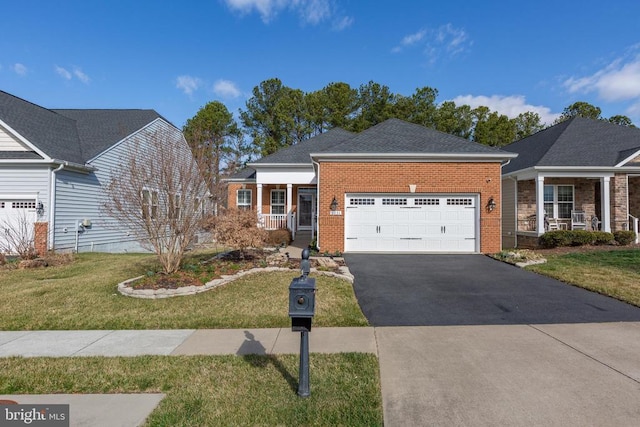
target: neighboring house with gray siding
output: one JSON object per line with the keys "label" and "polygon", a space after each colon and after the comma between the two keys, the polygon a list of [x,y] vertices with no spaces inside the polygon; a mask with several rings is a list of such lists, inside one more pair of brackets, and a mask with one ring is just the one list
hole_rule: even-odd
{"label": "neighboring house with gray siding", "polygon": [[173,133],[184,141],[181,131],[153,110],[116,109],[112,110],[90,110],[46,109],[0,90],[0,226],[13,223],[19,218],[25,218],[35,224],[36,249],[41,253],[46,250],[102,251],[109,252],[142,251],[142,247],[126,224],[120,224],[105,216],[100,206],[104,201],[103,187],[111,182],[111,172],[121,164],[132,144],[144,143],[151,144],[150,135],[157,131]]}

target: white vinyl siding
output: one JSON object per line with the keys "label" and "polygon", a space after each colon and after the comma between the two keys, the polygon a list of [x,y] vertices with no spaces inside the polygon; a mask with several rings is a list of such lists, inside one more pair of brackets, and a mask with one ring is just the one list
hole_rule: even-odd
{"label": "white vinyl siding", "polygon": [[0,125],[0,151],[31,151],[24,144],[11,134],[4,127]]}

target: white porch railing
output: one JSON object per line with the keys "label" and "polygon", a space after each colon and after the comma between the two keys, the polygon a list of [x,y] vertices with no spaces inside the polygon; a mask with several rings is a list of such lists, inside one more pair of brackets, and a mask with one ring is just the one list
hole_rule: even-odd
{"label": "white porch railing", "polygon": [[630,221],[629,222],[630,229],[636,233],[636,237],[635,242],[636,244],[640,243],[639,228],[639,219],[629,214]]}
{"label": "white porch railing", "polygon": [[294,211],[289,216],[288,220],[286,214],[261,214],[259,217],[259,226],[267,230],[285,229],[289,229],[292,233],[292,237],[295,238],[296,226],[296,216]]}

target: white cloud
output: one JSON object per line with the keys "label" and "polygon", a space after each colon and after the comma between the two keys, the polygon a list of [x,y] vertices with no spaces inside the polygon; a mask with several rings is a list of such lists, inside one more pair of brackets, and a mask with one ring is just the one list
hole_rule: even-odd
{"label": "white cloud", "polygon": [[75,68],[73,72],[74,75],[82,82],[86,84],[90,83],[90,79],[88,75],[83,72],[80,68]]}
{"label": "white cloud", "polygon": [[72,79],[72,75],[69,71],[62,67],[55,65],[54,68],[57,74],[63,78],[67,80],[71,80]]}
{"label": "white cloud", "polygon": [[177,77],[176,82],[176,88],[182,90],[185,94],[190,95],[195,91],[202,85],[202,81],[199,78],[186,75],[182,75]]}
{"label": "white cloud", "polygon": [[354,22],[354,17],[345,16],[335,21],[332,27],[333,30],[338,32],[343,30],[351,26]]}
{"label": "white cloud", "polygon": [[562,84],[570,94],[581,94],[596,93],[599,99],[609,103],[622,102],[632,102],[624,112],[634,118],[640,117],[640,43],[630,47],[625,55],[614,60],[602,68],[590,75],[579,77],[569,77]]}
{"label": "white cloud", "polygon": [[558,113],[552,113],[550,108],[542,106],[536,106],[526,103],[525,97],[520,95],[512,96],[501,96],[499,95],[485,96],[464,95],[455,97],[452,101],[457,105],[468,105],[474,108],[481,106],[486,106],[491,110],[507,116],[510,118],[516,118],[520,113],[531,112],[536,113],[540,116],[542,123],[551,124],[561,115]]}
{"label": "white cloud", "polygon": [[601,99],[608,102],[622,101],[631,99],[640,98],[640,54],[634,58],[625,62],[623,59],[617,59],[602,69],[589,76],[576,78],[572,77],[564,81],[563,84],[570,93],[583,93],[596,92]]}
{"label": "white cloud", "polygon": [[422,29],[414,33],[409,34],[403,37],[397,46],[393,47],[391,52],[398,53],[410,46],[420,46],[424,54],[430,58],[430,62],[435,62],[441,55],[445,53],[449,56],[454,56],[467,50],[473,43],[469,38],[468,34],[464,29],[455,27],[449,23],[434,29]]}
{"label": "white cloud", "polygon": [[243,14],[258,13],[264,23],[268,23],[274,19],[279,13],[288,9],[298,13],[303,23],[308,23],[312,25],[316,25],[332,17],[334,13],[333,0],[224,0],[227,6],[232,10]]}
{"label": "white cloud", "polygon": [[57,66],[59,65],[54,65],[54,71],[61,77],[66,80],[71,80],[75,77],[83,83],[88,84],[91,80],[88,75],[83,72],[79,67],[76,67],[71,71],[63,67]]}
{"label": "white cloud", "polygon": [[240,97],[241,93],[234,82],[227,80],[220,79],[215,82],[213,86],[213,92],[218,96],[222,98],[235,98]]}
{"label": "white cloud", "polygon": [[26,66],[20,63],[16,63],[12,67],[15,73],[21,76],[25,76],[27,74],[28,70]]}

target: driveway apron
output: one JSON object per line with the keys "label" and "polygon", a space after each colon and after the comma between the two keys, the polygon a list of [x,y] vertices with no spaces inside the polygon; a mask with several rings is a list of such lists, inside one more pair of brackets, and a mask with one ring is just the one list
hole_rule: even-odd
{"label": "driveway apron", "polygon": [[347,254],[346,261],[355,277],[354,288],[364,313],[375,327],[380,365],[385,425],[510,426],[636,426],[640,415],[640,309],[603,296],[579,289],[496,261],[481,255],[373,255]]}

